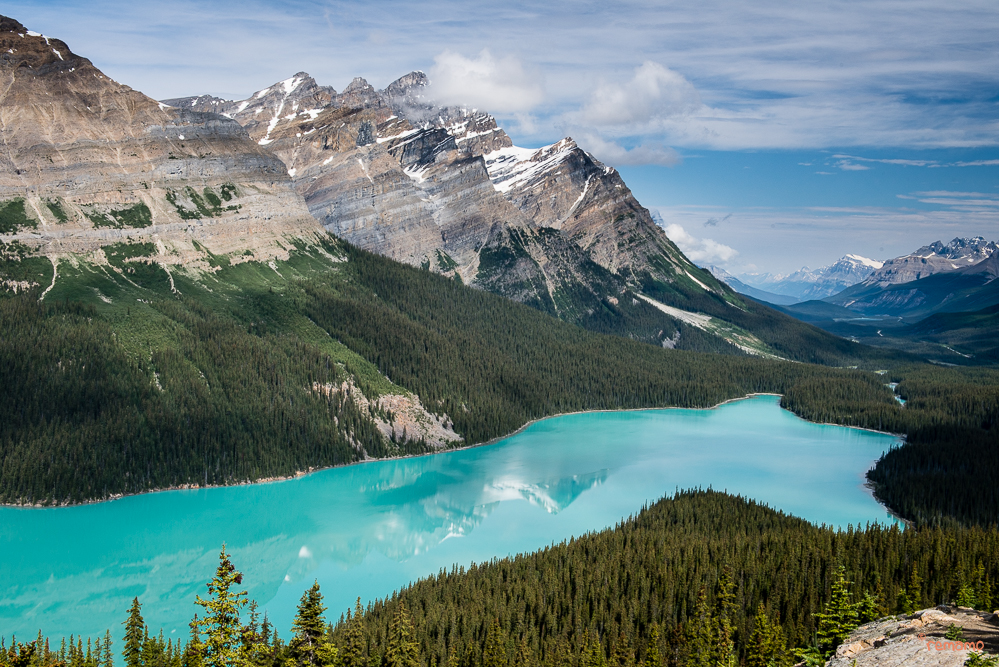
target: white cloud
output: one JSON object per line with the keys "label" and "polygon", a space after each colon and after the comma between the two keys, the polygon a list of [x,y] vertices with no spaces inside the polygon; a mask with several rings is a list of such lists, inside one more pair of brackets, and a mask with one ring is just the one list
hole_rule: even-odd
{"label": "white cloud", "polygon": [[583,149],[591,153],[603,162],[615,166],[656,164],[654,165],[674,166],[682,162],[681,156],[673,149],[667,146],[657,145],[640,145],[631,149],[627,149],[614,142],[606,140],[596,134],[590,133],[576,134],[575,140]]}
{"label": "white cloud", "polygon": [[481,109],[494,114],[512,114],[529,112],[544,101],[545,95],[540,75],[536,72],[526,69],[519,59],[513,56],[495,58],[488,49],[484,49],[474,58],[468,58],[458,53],[448,50],[437,55],[429,74],[431,83],[427,91],[429,97],[443,105],[460,105]]}
{"label": "white cloud", "polygon": [[723,263],[733,259],[738,253],[735,249],[710,239],[700,239],[688,234],[681,225],[674,223],[665,227],[666,234],[689,259],[698,264]]}
{"label": "white cloud", "polygon": [[599,126],[612,125],[644,125],[662,119],[684,117],[701,107],[701,99],[695,87],[680,74],[652,61],[647,61],[635,69],[632,79],[623,83],[611,82],[601,83],[592,93],[589,101],[580,114],[580,120],[587,124]]}
{"label": "white cloud", "polygon": [[[739,254],[724,265],[734,275],[745,271],[792,272],[804,266],[816,267],[829,265],[847,253],[882,259],[903,255],[936,240],[980,236],[992,239],[996,236],[996,208],[985,207],[975,210],[953,206],[936,210],[875,207],[741,208],[734,212],[732,223],[713,228],[711,233],[718,242],[739,248]],[[718,217],[732,211],[728,206],[656,206],[666,225],[667,233],[682,250],[687,251],[669,229],[696,229],[702,225],[705,217]],[[972,197],[979,193],[965,193]]]}
{"label": "white cloud", "polygon": [[832,157],[839,159],[866,162],[874,162],[893,165],[926,167],[927,166],[936,166],[938,162],[930,160],[891,159],[870,158],[847,155],[837,154]]}
{"label": "white cloud", "polygon": [[859,164],[852,163],[847,160],[841,160],[834,165],[842,170],[847,171],[862,171],[871,169],[868,166]]}

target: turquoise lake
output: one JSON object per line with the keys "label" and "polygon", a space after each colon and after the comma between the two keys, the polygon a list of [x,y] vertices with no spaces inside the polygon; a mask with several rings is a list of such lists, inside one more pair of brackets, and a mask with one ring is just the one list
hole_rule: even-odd
{"label": "turquoise lake", "polygon": [[897,439],[889,435],[806,422],[779,408],[779,397],[759,396],[707,410],[656,410],[575,414],[543,420],[496,444],[423,457],[374,462],[327,470],[293,480],[246,486],[145,494],[99,504],[53,509],[0,508],[0,635],[25,638],[39,631],[54,638],[75,633],[96,636],[109,627],[118,643],[130,600],[138,595],[149,628],[186,640],[195,600],[215,571],[220,545],[225,542],[249,592],[287,639],[295,607],[304,590],[318,578],[333,621],[360,596],[363,601],[388,595],[413,580],[452,566],[537,549],[570,536],[606,528],[677,488],[709,487],[747,496],[814,522],[840,526],[892,521],[863,485],[865,472]]}

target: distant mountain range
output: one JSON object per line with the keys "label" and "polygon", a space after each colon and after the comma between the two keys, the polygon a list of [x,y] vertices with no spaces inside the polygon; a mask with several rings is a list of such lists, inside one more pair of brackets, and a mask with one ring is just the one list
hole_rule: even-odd
{"label": "distant mountain range", "polygon": [[999,245],[980,237],[956,238],[945,244],[938,240],[907,255],[883,261],[873,260],[857,255],[848,255],[831,265],[815,270],[805,268],[786,276],[778,274],[751,274],[738,277],[717,266],[707,267],[715,277],[739,293],[770,305],[781,312],[849,339],[877,346],[888,346],[952,362],[999,363],[999,321],[995,310],[999,305]]}
{"label": "distant mountain range", "polygon": [[745,274],[741,276],[741,281],[748,286],[776,294],[794,297],[799,301],[824,298],[835,294],[869,277],[872,272],[881,268],[884,262],[867,258],[859,255],[848,254],[831,265],[813,270],[805,267],[789,275],[775,274]]}

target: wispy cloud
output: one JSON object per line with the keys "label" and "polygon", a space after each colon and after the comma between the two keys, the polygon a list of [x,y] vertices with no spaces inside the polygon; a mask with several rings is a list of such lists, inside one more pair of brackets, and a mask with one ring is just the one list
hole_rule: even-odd
{"label": "wispy cloud", "polygon": [[690,234],[680,225],[674,223],[666,226],[665,231],[667,235],[688,258],[698,264],[724,263],[733,259],[738,253],[735,249],[707,238],[697,238]]}
{"label": "wispy cloud", "polygon": [[[469,3],[446,0],[385,0],[375,3],[347,0],[184,0],[156,5],[119,0],[22,0],[13,12],[29,28],[61,38],[116,79],[159,98],[209,92],[237,98],[303,69],[338,89],[359,75],[379,88],[411,70],[440,68],[446,98],[467,97],[501,115],[531,113],[536,122],[523,124],[518,142],[557,140],[569,120],[627,147],[661,145],[692,149],[820,148],[841,146],[964,147],[999,145],[999,120],[995,113],[995,91],[999,86],[999,5],[975,0],[909,3],[900,12],[897,0],[833,1],[819,5],[780,0],[757,2],[650,0]],[[509,92],[507,97],[489,95],[482,85],[488,81]],[[950,166],[991,166],[997,161],[987,159]]]}
{"label": "wispy cloud", "polygon": [[464,105],[503,115],[530,112],[544,101],[544,89],[541,73],[527,69],[517,57],[510,55],[499,58],[494,57],[488,49],[483,49],[476,57],[470,58],[452,51],[445,51],[435,57],[435,63],[429,72],[431,83],[427,91],[429,97],[444,105]]}
{"label": "wispy cloud", "polygon": [[887,158],[872,158],[840,154],[832,156],[842,161],[836,165],[843,169],[843,164],[850,165],[850,161],[886,164],[890,165],[935,168],[966,167],[999,166],[999,160],[986,160],[943,162],[935,160],[922,160]]}
{"label": "wispy cloud", "polygon": [[834,165],[844,171],[865,171],[871,169],[868,166],[860,164],[853,163],[848,160],[840,160]]}
{"label": "wispy cloud", "polygon": [[639,145],[630,149],[626,148],[615,142],[607,140],[590,130],[584,130],[574,134],[578,145],[604,162],[615,166],[638,165],[647,165],[652,164],[672,167],[682,162],[680,154],[675,150],[667,146],[659,145]]}
{"label": "wispy cloud", "polygon": [[995,214],[999,213],[999,194],[993,194],[974,192],[937,191],[927,191],[925,192],[916,192],[909,195],[896,195],[901,199],[914,200],[924,204],[944,207],[951,210],[966,213],[974,213]]}

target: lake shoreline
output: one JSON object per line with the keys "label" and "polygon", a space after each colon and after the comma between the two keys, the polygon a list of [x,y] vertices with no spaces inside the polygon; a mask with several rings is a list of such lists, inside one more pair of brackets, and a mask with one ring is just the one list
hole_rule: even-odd
{"label": "lake shoreline", "polygon": [[[113,494],[104,498],[79,501],[44,504],[40,503],[0,503],[0,507],[6,508],[31,510],[38,509],[59,509],[111,502],[128,497],[175,491],[225,488],[290,481],[312,474],[332,469],[377,462],[415,458],[490,446],[517,435],[539,422],[560,417],[583,414],[672,410],[714,410],[731,403],[766,396],[784,397],[783,395],[769,392],[759,392],[728,399],[712,406],[700,408],[675,406],[586,410],[554,414],[530,420],[512,432],[496,437],[484,442],[416,454],[408,454],[383,458],[371,458],[334,465],[308,469],[284,476],[271,476],[225,484],[185,484],[160,488],[154,488],[138,492]],[[897,437],[904,443],[904,435],[861,427],[830,423],[808,422],[819,425],[842,427]],[[875,500],[891,513],[891,511],[872,494]],[[807,420],[788,410],[797,417],[807,422]],[[895,517],[902,521],[908,523],[903,517]]]}

